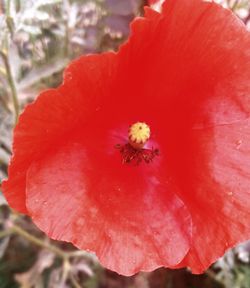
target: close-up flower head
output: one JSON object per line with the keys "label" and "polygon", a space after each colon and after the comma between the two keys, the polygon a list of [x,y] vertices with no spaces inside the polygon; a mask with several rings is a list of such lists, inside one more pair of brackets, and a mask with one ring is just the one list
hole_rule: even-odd
{"label": "close-up flower head", "polygon": [[37,227],[52,239],[70,242],[79,249],[94,253],[104,267],[123,275],[130,276],[142,271],[152,271],[160,267],[175,269],[187,267],[195,274],[202,273],[228,250],[239,243],[250,239],[250,34],[243,22],[231,11],[212,1],[192,0],[165,0],[159,12],[144,6],[145,14],[132,22],[130,36],[118,51],[84,55],[71,62],[65,70],[62,84],[55,88],[43,91],[21,114],[14,130],[13,152],[8,171],[8,178],[2,182],[2,190],[11,208],[30,217]]}

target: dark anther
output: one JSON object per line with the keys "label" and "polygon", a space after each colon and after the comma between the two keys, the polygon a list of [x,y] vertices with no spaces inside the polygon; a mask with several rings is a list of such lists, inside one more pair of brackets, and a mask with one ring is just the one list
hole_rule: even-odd
{"label": "dark anther", "polygon": [[154,157],[159,155],[159,149],[154,149],[153,147],[150,149],[143,149],[145,148],[140,149],[136,149],[133,147],[128,143],[124,145],[120,145],[120,144],[115,145],[115,148],[119,150],[122,156],[122,163],[124,164],[135,163],[133,164],[138,165],[142,162],[149,163],[153,161]]}

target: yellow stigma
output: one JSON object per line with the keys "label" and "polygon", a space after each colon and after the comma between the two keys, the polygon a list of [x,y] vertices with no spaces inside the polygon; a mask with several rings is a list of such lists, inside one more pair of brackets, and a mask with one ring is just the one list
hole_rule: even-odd
{"label": "yellow stigma", "polygon": [[150,128],[146,123],[140,122],[136,122],[136,123],[130,126],[128,136],[129,134],[129,142],[132,147],[136,149],[141,149],[146,143],[150,137]]}

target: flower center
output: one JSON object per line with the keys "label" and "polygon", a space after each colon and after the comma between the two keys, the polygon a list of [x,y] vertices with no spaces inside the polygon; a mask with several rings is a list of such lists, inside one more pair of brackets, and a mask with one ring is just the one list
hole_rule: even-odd
{"label": "flower center", "polygon": [[140,122],[136,122],[136,123],[130,126],[128,134],[129,138],[129,142],[132,147],[136,149],[141,149],[146,143],[150,137],[150,128],[146,123]]}
{"label": "flower center", "polygon": [[152,162],[155,157],[159,155],[159,149],[155,149],[152,147],[151,149],[147,149],[143,148],[147,141],[149,140],[150,136],[150,129],[148,125],[146,123],[142,122],[136,122],[136,123],[130,126],[128,133],[128,143],[124,144],[125,145],[117,144],[116,147],[120,151],[122,158],[122,163],[126,164],[133,163],[136,165],[140,164],[142,162],[148,163]]}

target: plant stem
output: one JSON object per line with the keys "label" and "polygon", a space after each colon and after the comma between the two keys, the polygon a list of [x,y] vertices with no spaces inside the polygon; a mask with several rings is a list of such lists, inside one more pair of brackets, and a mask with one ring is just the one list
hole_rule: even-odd
{"label": "plant stem", "polygon": [[54,253],[61,258],[65,259],[68,258],[68,254],[59,248],[58,248],[55,246],[48,243],[46,243],[38,238],[30,234],[26,231],[21,228],[21,227],[14,225],[13,225],[10,230],[14,233],[19,235],[26,239],[32,243],[36,245],[41,247],[46,248]]}
{"label": "plant stem", "polygon": [[12,98],[13,103],[15,112],[15,122],[16,124],[18,119],[19,113],[19,105],[16,88],[14,78],[12,74],[10,65],[8,57],[8,54],[2,51],[0,51],[0,56],[2,57],[6,71],[7,79],[10,86]]}
{"label": "plant stem", "polygon": [[10,2],[12,1],[8,0],[7,0],[6,5],[6,14],[8,18],[10,15],[10,5],[11,3]]}
{"label": "plant stem", "polygon": [[[72,251],[66,252],[59,248],[55,246],[45,242],[34,236],[30,234],[19,226],[12,224],[10,227],[10,229],[2,232],[3,236],[2,237],[6,235],[13,234],[11,233],[21,236],[32,243],[36,245],[47,249],[54,253],[65,261],[68,261],[69,258],[78,257],[88,257],[92,259],[93,260],[95,259],[94,256],[88,254],[87,252],[83,251]],[[1,232],[0,234],[0,239],[1,237]]]}
{"label": "plant stem", "polygon": [[12,37],[13,37],[14,31],[13,20],[11,16],[11,0],[7,0],[6,5],[6,24],[11,36]]}
{"label": "plant stem", "polygon": [[225,287],[225,283],[221,280],[217,278],[215,273],[210,269],[209,269],[207,270],[206,270],[205,274],[211,279],[223,287]]}
{"label": "plant stem", "polygon": [[[19,113],[19,105],[16,88],[15,83],[15,81],[12,73],[8,55],[9,43],[8,34],[6,37],[6,51],[0,51],[0,56],[2,57],[4,64],[6,72],[7,79],[11,90],[11,94],[14,108],[15,112],[15,124],[16,124],[18,119]],[[6,5],[6,24],[8,28],[11,37],[12,37],[14,33],[14,29],[13,20],[11,16],[11,0],[7,0]]]}
{"label": "plant stem", "polygon": [[74,276],[74,274],[73,276],[71,272],[70,274],[70,278],[72,285],[73,283],[74,288],[81,288],[80,284],[78,283]]}
{"label": "plant stem", "polygon": [[60,288],[62,285],[62,288],[65,284],[69,275],[71,269],[71,265],[69,261],[67,260],[69,259],[64,259],[63,264],[62,274],[61,279]]}
{"label": "plant stem", "polygon": [[231,9],[233,11],[236,9],[239,2],[239,0],[235,0],[235,1],[232,6]]}
{"label": "plant stem", "polygon": [[70,10],[70,2],[68,0],[64,0],[63,3],[63,10],[65,15],[64,24],[65,31],[64,46],[64,50],[63,52],[65,57],[67,58],[69,53],[69,40],[70,34],[68,22],[69,15],[68,14]]}
{"label": "plant stem", "polygon": [[79,250],[75,250],[77,251],[72,251],[68,252],[68,256],[71,257],[83,257],[91,259],[89,260],[97,261],[96,259],[98,258],[93,254],[91,254],[85,251]]}

